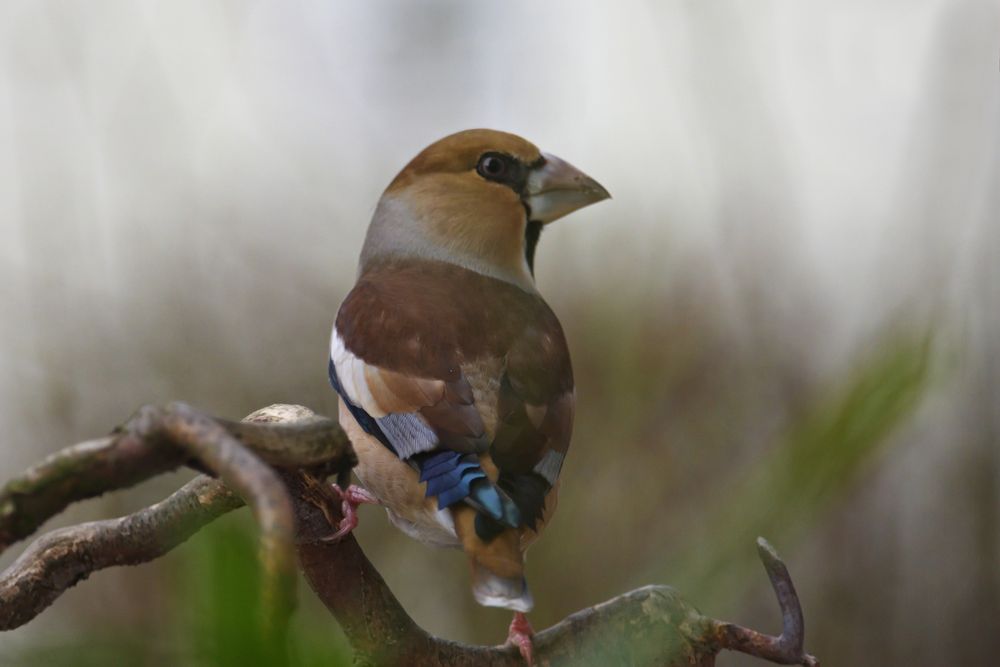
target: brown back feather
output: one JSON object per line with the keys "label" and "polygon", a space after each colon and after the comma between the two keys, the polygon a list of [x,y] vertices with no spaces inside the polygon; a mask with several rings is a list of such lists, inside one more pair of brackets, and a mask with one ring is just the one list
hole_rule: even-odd
{"label": "brown back feather", "polygon": [[572,426],[573,380],[567,345],[557,318],[539,296],[505,282],[451,264],[427,260],[389,260],[367,267],[338,313],[336,328],[348,350],[369,364],[392,372],[384,378],[390,386],[405,377],[445,381],[444,400],[419,410],[441,436],[443,445],[452,447],[454,438],[480,438],[483,434],[482,422],[461,367],[484,358],[506,359],[495,407],[498,419],[490,453],[502,472],[529,473],[550,447],[565,454]]}

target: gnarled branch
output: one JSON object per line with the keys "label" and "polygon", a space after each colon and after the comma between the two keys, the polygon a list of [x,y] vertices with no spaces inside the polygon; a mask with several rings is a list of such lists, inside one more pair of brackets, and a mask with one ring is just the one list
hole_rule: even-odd
{"label": "gnarled branch", "polygon": [[[299,563],[310,585],[338,621],[363,664],[416,666],[461,665],[511,666],[524,664],[515,648],[508,646],[486,647],[461,644],[429,635],[409,617],[351,535],[334,544],[320,540],[332,530],[324,513],[308,500],[299,467],[321,476],[346,471],[356,462],[345,437],[333,423],[297,406],[271,406],[238,423],[213,419],[179,403],[162,410],[146,408],[108,439],[64,450],[6,486],[0,494],[0,508],[13,507],[11,512],[0,511],[0,540],[28,534],[42,521],[75,500],[135,482],[191,459],[221,475],[222,481],[200,476],[164,501],[129,516],[60,529],[38,538],[0,577],[0,629],[13,629],[29,621],[71,586],[104,567],[145,562],[166,553],[212,520],[248,500],[257,506],[256,517],[281,550],[290,546],[288,512],[294,512]],[[668,586],[647,586],[578,612],[535,636],[536,661],[546,665],[712,665],[719,650],[732,649],[782,664],[818,665],[817,660],[803,651],[803,616],[790,576],[774,550],[762,539],[757,546],[783,613],[783,633],[777,638],[706,617]],[[279,623],[290,611],[291,598],[278,591],[269,599]],[[279,564],[274,585],[293,587]],[[275,471],[261,461],[284,469]]]}
{"label": "gnarled branch", "polygon": [[783,628],[780,637],[773,637],[730,623],[713,621],[715,641],[722,647],[753,655],[780,664],[801,664],[807,667],[818,667],[818,661],[812,656],[803,653],[804,632],[804,618],[797,594],[786,566],[780,559],[772,546],[764,538],[757,538],[758,552],[770,579],[782,612]]}
{"label": "gnarled branch", "polygon": [[0,630],[11,630],[26,623],[44,610],[66,590],[88,577],[91,573],[111,566],[140,564],[162,556],[219,516],[243,505],[243,501],[220,481],[200,475],[163,501],[125,517],[86,523],[56,530],[42,536],[28,547],[0,578]]}
{"label": "gnarled branch", "polygon": [[[32,534],[48,519],[62,511],[71,503],[101,495],[106,492],[125,488],[193,461],[189,452],[171,440],[168,424],[178,429],[176,417],[178,413],[193,415],[196,411],[182,404],[173,404],[164,408],[145,406],[106,437],[69,447],[54,454],[0,488],[0,554],[16,542]],[[335,422],[298,406],[271,406],[272,417],[249,422],[214,421],[266,462],[282,467],[293,468],[309,465],[323,465],[334,471],[348,469],[356,464],[356,457],[345,434]],[[290,416],[295,416],[295,423],[277,422]]]}

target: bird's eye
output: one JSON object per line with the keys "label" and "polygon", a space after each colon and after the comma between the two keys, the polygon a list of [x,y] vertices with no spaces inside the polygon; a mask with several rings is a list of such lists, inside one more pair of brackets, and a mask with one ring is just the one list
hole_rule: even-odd
{"label": "bird's eye", "polygon": [[478,173],[485,178],[492,180],[499,180],[505,175],[508,169],[508,164],[506,159],[502,156],[494,154],[486,154],[480,158],[477,168]]}

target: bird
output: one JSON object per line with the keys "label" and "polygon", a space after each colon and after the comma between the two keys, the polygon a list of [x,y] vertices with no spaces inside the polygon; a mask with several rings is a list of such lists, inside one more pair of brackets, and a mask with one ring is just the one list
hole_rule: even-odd
{"label": "bird", "polygon": [[515,134],[474,128],[446,136],[418,153],[393,179],[378,201],[361,250],[356,282],[338,309],[331,336],[328,375],[340,399],[339,419],[356,452],[358,485],[332,484],[344,512],[331,539],[339,539],[357,525],[357,505],[370,502],[384,505],[391,523],[411,537],[434,546],[462,548],[469,560],[473,596],[479,604],[514,611],[508,638],[531,665],[533,632],[525,614],[534,606],[524,573],[524,551],[542,532],[556,510],[560,471],[570,444],[575,410],[575,387],[567,342],[558,318],[539,293],[534,278],[535,251],[544,226],[579,209],[611,197],[607,190],[591,177]]}

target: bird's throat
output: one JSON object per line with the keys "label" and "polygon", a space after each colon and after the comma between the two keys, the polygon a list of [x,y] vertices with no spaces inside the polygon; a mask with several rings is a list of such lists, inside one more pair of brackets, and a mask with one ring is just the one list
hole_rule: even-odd
{"label": "bird's throat", "polygon": [[525,257],[527,264],[532,276],[534,276],[534,261],[536,248],[542,231],[542,222],[528,220],[525,229]]}

